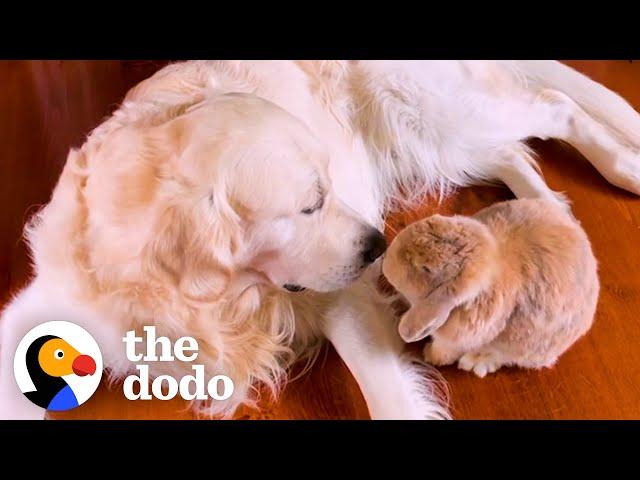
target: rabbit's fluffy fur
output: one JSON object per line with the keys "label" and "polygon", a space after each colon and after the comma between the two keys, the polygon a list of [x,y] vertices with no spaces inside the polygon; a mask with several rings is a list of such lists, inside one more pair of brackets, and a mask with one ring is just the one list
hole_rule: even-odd
{"label": "rabbit's fluffy fur", "polygon": [[383,265],[384,273],[389,281],[410,302],[411,307],[400,320],[399,333],[406,342],[414,342],[430,335],[432,339],[424,348],[425,360],[437,365],[457,363],[460,368],[474,372],[480,377],[509,365],[531,368],[549,367],[579,338],[587,332],[593,323],[599,290],[596,262],[587,235],[571,215],[551,202],[539,199],[522,199],[498,203],[482,210],[472,217],[435,215],[410,225],[399,234],[388,250]]}

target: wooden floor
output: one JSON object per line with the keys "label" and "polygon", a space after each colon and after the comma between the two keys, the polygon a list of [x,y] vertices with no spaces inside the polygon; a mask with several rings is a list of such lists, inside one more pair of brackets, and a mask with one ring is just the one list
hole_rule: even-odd
{"label": "wooden floor", "polygon": [[[568,147],[552,142],[535,142],[534,146],[540,154],[544,175],[552,188],[566,192],[573,203],[573,208],[592,241],[599,262],[602,287],[595,324],[591,332],[568,352],[553,369],[541,371],[503,370],[482,380],[452,367],[442,370],[449,385],[454,417],[461,419],[640,419],[640,199],[608,185],[581,156]],[[0,62],[0,181],[0,304],[24,284],[30,272],[25,249],[19,237],[24,222],[37,207],[46,202],[60,172],[69,147],[79,145],[86,134],[111,112],[128,88],[162,66],[162,62],[74,61]],[[263,403],[261,411],[245,410],[238,414],[239,418],[265,419],[368,419],[366,406],[352,377],[333,349],[328,346],[310,373],[289,385],[277,404]],[[103,385],[95,396],[79,408],[56,418],[193,418],[182,401],[128,402],[123,396],[118,385]],[[616,61],[567,61],[570,65],[617,91],[640,110],[640,62]],[[509,198],[508,192],[498,188],[473,188],[462,190],[441,206],[431,201],[418,211],[389,219],[388,237],[410,221],[435,212],[470,214],[497,200]]]}

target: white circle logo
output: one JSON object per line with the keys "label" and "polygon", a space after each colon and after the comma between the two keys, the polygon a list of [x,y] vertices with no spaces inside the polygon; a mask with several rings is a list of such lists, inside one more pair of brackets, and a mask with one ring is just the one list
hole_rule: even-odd
{"label": "white circle logo", "polygon": [[86,402],[98,388],[102,376],[103,366],[102,357],[98,344],[90,334],[80,326],[64,321],[51,321],[37,326],[28,332],[19,343],[14,358],[14,374],[19,388],[32,403],[51,411],[70,410]]}

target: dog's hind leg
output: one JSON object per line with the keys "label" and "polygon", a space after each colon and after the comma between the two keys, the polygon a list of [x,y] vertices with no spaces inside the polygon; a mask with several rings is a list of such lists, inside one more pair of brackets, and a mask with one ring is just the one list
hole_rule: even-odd
{"label": "dog's hind leg", "polygon": [[593,118],[566,94],[555,90],[543,90],[534,104],[534,110],[543,120],[536,128],[532,135],[542,138],[557,138],[565,141],[573,146],[584,155],[591,164],[611,183],[619,187],[640,195],[640,150],[631,144],[620,140],[610,129]]}
{"label": "dog's hind leg", "polygon": [[640,195],[640,113],[619,95],[571,68],[556,61],[499,61],[498,64],[518,78],[525,79],[521,84],[531,96],[531,105],[527,112],[522,112],[518,117],[526,120],[533,129],[531,136],[562,139],[578,149],[611,184]]}
{"label": "dog's hind leg", "polygon": [[540,198],[548,200],[566,208],[568,203],[567,198],[561,193],[552,190],[545,182],[530,150],[525,144],[518,142],[517,143],[496,149],[485,155],[485,162],[488,166],[485,170],[489,178],[498,180],[505,184],[514,194],[518,198]]}
{"label": "dog's hind leg", "polygon": [[358,383],[367,403],[371,417],[375,419],[445,419],[449,417],[445,404],[437,390],[437,381],[429,367],[420,365],[407,354],[403,354],[404,346],[397,332],[397,323],[394,319],[391,308],[381,300],[376,300],[377,295],[372,280],[363,278],[342,292],[328,310],[324,322],[323,330],[349,368]]}
{"label": "dog's hind leg", "polygon": [[543,180],[527,147],[519,141],[534,137],[544,139],[556,138],[573,145],[610,183],[640,195],[640,150],[630,144],[623,143],[610,129],[594,119],[566,94],[556,90],[540,90],[537,95],[527,94],[512,103],[510,107],[513,118],[512,127],[513,142],[487,152],[480,151],[476,155],[484,156],[475,163],[486,165],[482,173],[488,179],[498,179],[507,185],[517,197],[545,198],[563,203],[567,202],[562,195],[552,191]]}
{"label": "dog's hind leg", "polygon": [[630,144],[626,144],[607,127],[594,119],[566,94],[556,90],[540,90],[537,95],[527,94],[510,106],[514,119],[512,127],[514,142],[487,152],[476,153],[486,158],[479,159],[477,163],[485,165],[483,173],[489,179],[498,179],[504,183],[519,197],[530,197],[545,198],[558,201],[562,203],[566,201],[562,195],[552,191],[544,182],[527,147],[518,140],[534,137],[545,139],[553,138],[562,140],[573,146],[612,184],[640,195],[640,150]]}

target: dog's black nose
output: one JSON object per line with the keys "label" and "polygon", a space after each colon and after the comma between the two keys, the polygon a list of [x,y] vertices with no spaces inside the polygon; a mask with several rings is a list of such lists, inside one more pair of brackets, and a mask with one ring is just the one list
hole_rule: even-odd
{"label": "dog's black nose", "polygon": [[387,244],[383,234],[376,229],[373,229],[364,240],[363,258],[365,263],[372,263],[386,251]]}

